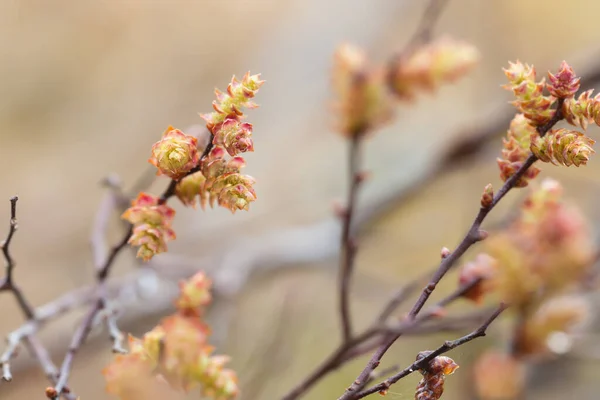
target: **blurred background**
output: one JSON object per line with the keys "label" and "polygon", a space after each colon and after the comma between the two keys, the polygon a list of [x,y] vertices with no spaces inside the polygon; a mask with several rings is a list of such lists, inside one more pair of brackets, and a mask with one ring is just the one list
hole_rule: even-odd
{"label": "blurred background", "polygon": [[[93,269],[88,239],[103,192],[99,182],[113,172],[129,187],[148,172],[149,149],[169,124],[182,129],[203,124],[197,113],[210,111],[214,87],[225,89],[232,74],[261,73],[266,82],[256,100],[262,107],[247,114],[254,125],[255,153],[247,154],[247,173],[257,178],[258,199],[249,212],[232,215],[224,208],[204,211],[178,208],[177,239],[157,261],[172,265],[171,281],[151,275],[124,291],[121,328],[140,335],[170,310],[174,281],[197,269],[205,269],[215,280],[217,298],[209,315],[219,352],[231,355],[242,386],[243,400],[277,399],[327,355],[339,340],[335,293],[339,227],[332,215],[332,202],[343,197],[346,186],[345,142],[331,130],[329,75],[334,49],[345,41],[367,48],[372,59],[382,62],[406,43],[427,4],[424,0],[98,0],[92,1],[0,0],[0,199],[6,199],[0,217],[8,227],[9,197],[19,194],[19,231],[11,248],[18,264],[15,276],[34,305],[41,305],[70,290],[92,283]],[[364,325],[395,288],[438,263],[441,246],[454,247],[475,215],[482,188],[488,183],[500,186],[495,159],[512,113],[501,69],[512,59],[535,64],[540,74],[566,60],[582,75],[599,76],[600,66],[597,21],[600,3],[590,0],[450,0],[434,34],[448,33],[477,45],[483,57],[480,66],[467,78],[411,105],[401,105],[395,123],[380,131],[367,145],[365,163],[372,175],[360,196],[361,243],[351,305],[359,325]],[[600,387],[598,353],[577,351],[534,372],[527,399],[594,398]],[[100,370],[111,358],[107,336],[100,328],[77,356],[70,384],[83,400],[107,399]],[[594,158],[588,167],[566,169],[543,165],[543,175],[561,179],[567,194],[597,226],[600,220],[597,204],[600,163]],[[24,351],[13,363],[14,382],[0,384],[0,399],[42,398],[47,382]],[[428,178],[442,156],[456,140],[490,131],[499,133],[475,157]],[[469,361],[501,336],[500,329],[489,338],[458,349],[453,356],[462,367],[447,383],[445,399],[468,399]],[[76,312],[49,325],[40,335],[59,364],[81,314]],[[358,359],[321,382],[305,399],[335,399],[366,362]],[[418,349],[436,348],[449,335],[400,340],[386,358],[388,363],[409,364]],[[21,315],[7,294],[3,300],[0,334],[4,335],[20,325]],[[417,375],[393,387],[388,398],[413,399]],[[117,280],[138,268],[132,254],[121,255],[114,273]],[[502,220],[523,195],[512,193],[487,222]],[[116,241],[120,227],[115,218],[109,237]],[[158,194],[168,183],[160,179],[150,189]],[[594,326],[586,345],[598,347]],[[446,288],[454,286],[456,277],[449,277]]]}

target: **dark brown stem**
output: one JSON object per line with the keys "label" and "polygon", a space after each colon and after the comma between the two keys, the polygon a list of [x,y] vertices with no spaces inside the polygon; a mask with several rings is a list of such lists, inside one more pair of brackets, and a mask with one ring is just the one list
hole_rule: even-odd
{"label": "dark brown stem", "polygon": [[[481,230],[481,225],[487,216],[508,192],[515,187],[516,183],[523,177],[529,168],[537,161],[537,157],[531,154],[513,176],[509,178],[495,195],[491,204],[486,207],[481,207],[479,211],[467,233],[457,247],[450,255],[443,259],[430,281],[425,287],[418,299],[408,314],[408,319],[415,319],[441,280],[463,254],[474,244],[484,239],[487,234]],[[346,400],[355,399],[355,395],[364,388],[371,373],[379,366],[381,359],[395,341],[399,338],[401,334],[394,334],[376,350],[363,370],[352,384],[338,400]],[[556,112],[550,121],[542,127],[538,127],[538,132],[542,137],[559,121],[563,118],[561,111],[563,100],[559,99]]]}
{"label": "dark brown stem", "polygon": [[352,221],[356,206],[358,189],[362,180],[360,174],[362,135],[354,135],[349,141],[348,167],[349,175],[349,187],[347,197],[347,204],[345,209],[342,214],[341,256],[339,274],[339,310],[341,319],[342,335],[342,340],[344,344],[352,338],[352,325],[349,301],[349,295],[357,247],[356,241],[352,234]]}
{"label": "dark brown stem", "polygon": [[384,381],[368,389],[354,395],[351,399],[360,399],[372,394],[386,391],[396,382],[416,371],[426,368],[430,361],[436,357],[477,338],[485,336],[487,330],[490,325],[508,306],[502,303],[486,321],[474,331],[462,337],[452,341],[447,341],[442,345],[425,357],[421,358],[400,372],[388,378]]}

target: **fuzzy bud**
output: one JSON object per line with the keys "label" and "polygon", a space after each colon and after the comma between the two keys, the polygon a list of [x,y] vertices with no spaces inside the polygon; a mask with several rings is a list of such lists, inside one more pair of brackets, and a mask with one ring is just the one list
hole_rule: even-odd
{"label": "fuzzy bud", "polygon": [[[503,147],[501,157],[496,159],[501,173],[500,176],[503,181],[507,180],[519,170],[529,156],[530,152],[531,140],[537,137],[537,132],[534,127],[529,124],[524,114],[516,114],[511,123],[505,139],[503,139]],[[531,165],[527,170],[523,177],[518,180],[515,187],[526,187],[530,181],[538,175],[540,171],[537,167]]]}
{"label": "fuzzy bud", "polygon": [[550,96],[544,96],[543,92],[545,85],[544,78],[539,82],[535,82],[536,72],[534,67],[517,61],[516,63],[509,63],[509,68],[503,70],[509,82],[504,88],[512,91],[517,99],[512,103],[527,119],[533,126],[540,126],[548,122],[553,116],[555,111],[551,109],[555,99]]}
{"label": "fuzzy bud", "polygon": [[580,78],[576,76],[572,68],[566,61],[563,61],[557,74],[555,75],[548,71],[548,78],[549,82],[547,86],[549,92],[556,98],[572,98],[579,89],[580,85]]}
{"label": "fuzzy bud", "polygon": [[213,144],[219,146],[223,146],[230,156],[235,156],[240,153],[254,150],[253,146],[253,142],[251,137],[252,133],[252,125],[248,123],[242,123],[237,120],[228,118],[217,128],[215,130]]}
{"label": "fuzzy bud", "polygon": [[391,85],[395,94],[402,99],[413,99],[418,91],[424,91],[433,92],[446,83],[453,83],[465,75],[478,63],[480,56],[476,48],[470,44],[447,37],[443,37],[418,49],[403,60],[398,61],[391,72]]}
{"label": "fuzzy bud", "polygon": [[158,169],[157,175],[163,174],[168,176],[173,179],[179,179],[198,164],[200,156],[198,152],[196,138],[185,134],[179,130],[169,126],[163,134],[162,139],[155,143],[152,147],[152,155],[148,161]]}
{"label": "fuzzy bud", "polygon": [[496,260],[487,254],[479,254],[474,261],[465,264],[461,269],[459,275],[459,285],[462,286],[468,285],[477,280],[477,284],[463,294],[463,297],[476,303],[481,303],[485,294],[490,291],[491,287],[489,281],[494,275],[498,267]]}
{"label": "fuzzy bud", "polygon": [[484,191],[481,198],[481,206],[485,208],[489,207],[492,205],[494,197],[494,193],[493,188],[491,184],[489,184],[485,186]]}
{"label": "fuzzy bud", "polygon": [[392,115],[392,103],[387,91],[383,71],[371,67],[363,51],[353,46],[347,44],[338,48],[335,54],[333,70],[333,86],[337,98],[334,108],[335,113],[338,118],[336,129],[346,136],[362,135],[373,130],[389,121]]}
{"label": "fuzzy bud", "polygon": [[591,154],[595,153],[591,146],[595,143],[595,141],[579,132],[561,128],[561,129],[550,131],[547,135],[542,138],[538,137],[531,143],[531,150],[535,156],[539,158],[542,162],[549,162],[555,165],[561,165],[568,166],[575,165],[576,167],[586,164]]}

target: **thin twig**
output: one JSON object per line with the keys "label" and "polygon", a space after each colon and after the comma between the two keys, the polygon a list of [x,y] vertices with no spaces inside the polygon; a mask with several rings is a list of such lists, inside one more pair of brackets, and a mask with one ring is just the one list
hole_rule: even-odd
{"label": "thin twig", "polygon": [[[389,334],[406,333],[410,331],[416,331],[418,326],[422,323],[439,315],[441,310],[446,306],[458,299],[480,282],[480,280],[475,280],[460,287],[431,307],[416,320],[404,320],[397,324],[386,326],[385,321],[381,322],[378,317],[370,327],[366,329],[360,334],[355,336],[350,340],[341,344],[312,372],[301,382],[282,398],[285,400],[293,400],[298,398],[307,391],[322,378],[348,361],[365,352],[370,350],[372,346],[364,348],[361,346],[379,335],[385,335],[386,338]],[[390,303],[397,301],[397,297],[395,295],[390,301]],[[390,309],[389,303],[384,309]],[[422,279],[419,278],[414,281],[418,282]]]}
{"label": "thin twig", "polygon": [[360,399],[372,394],[385,391],[391,387],[394,383],[416,371],[426,368],[430,361],[436,357],[475,339],[486,335],[486,331],[491,323],[509,306],[502,302],[498,307],[481,326],[467,335],[452,341],[447,341],[442,345],[425,357],[421,358],[400,372],[390,377],[377,385],[356,394],[351,398],[356,399]]}
{"label": "thin twig", "polygon": [[348,170],[349,174],[349,184],[346,207],[341,214],[342,220],[341,253],[339,275],[339,308],[341,320],[342,332],[342,340],[344,343],[349,341],[352,336],[352,325],[349,301],[349,295],[357,247],[356,241],[352,234],[352,227],[353,217],[356,207],[357,195],[361,180],[361,154],[362,135],[354,135],[349,140]]}

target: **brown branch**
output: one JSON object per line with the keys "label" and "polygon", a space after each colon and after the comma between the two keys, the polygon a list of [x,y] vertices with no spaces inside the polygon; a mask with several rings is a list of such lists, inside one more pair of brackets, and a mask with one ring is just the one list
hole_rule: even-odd
{"label": "brown branch", "polygon": [[390,377],[377,385],[356,394],[351,398],[356,399],[360,399],[372,394],[386,391],[396,382],[416,371],[427,368],[429,362],[438,356],[467,343],[479,337],[484,337],[489,326],[508,306],[502,302],[491,316],[480,326],[475,330],[467,335],[452,341],[448,341],[426,356],[418,360],[397,374]]}
{"label": "brown branch", "polygon": [[[397,324],[388,326],[378,317],[369,328],[365,329],[361,334],[355,336],[350,340],[341,344],[312,372],[301,382],[282,398],[285,400],[293,400],[298,398],[311,388],[315,384],[329,373],[340,367],[341,365],[370,350],[372,346],[366,348],[362,347],[365,343],[379,335],[383,335],[386,337],[391,334],[407,333],[411,331],[417,331],[420,324],[438,316],[440,311],[446,306],[460,298],[467,292],[480,282],[480,280],[475,280],[460,287],[431,307],[416,320],[404,320]],[[391,304],[400,305],[397,301],[398,297],[396,294],[383,309],[390,310],[390,314],[396,309],[391,307]],[[409,288],[416,285],[423,278],[419,278],[404,287]]]}
{"label": "brown branch", "polygon": [[361,167],[361,156],[362,134],[353,135],[349,140],[350,145],[348,159],[349,184],[346,208],[341,212],[342,224],[341,247],[341,253],[339,275],[339,310],[341,319],[342,333],[342,340],[344,343],[350,341],[352,337],[352,325],[350,312],[349,297],[350,286],[354,268],[354,263],[357,250],[357,244],[352,232],[352,228],[353,216],[355,212],[358,191],[362,178],[360,169]]}
{"label": "brown branch", "polygon": [[[407,318],[414,320],[441,280],[463,254],[473,245],[486,237],[487,233],[481,230],[481,226],[486,217],[509,191],[514,188],[516,184],[533,164],[538,160],[532,153],[514,175],[509,178],[495,195],[491,204],[487,207],[482,206],[479,211],[467,233],[454,251],[443,259],[430,282],[426,285],[418,299],[409,313]],[[390,336],[389,340],[385,341],[374,353],[362,372],[346,391],[338,400],[345,400],[354,399],[356,394],[364,387],[369,376],[379,365],[382,358],[391,346],[400,336],[399,333]],[[559,121],[563,118],[561,111],[563,100],[559,99],[557,103],[557,108],[551,120],[543,126],[537,128],[541,138]]]}

